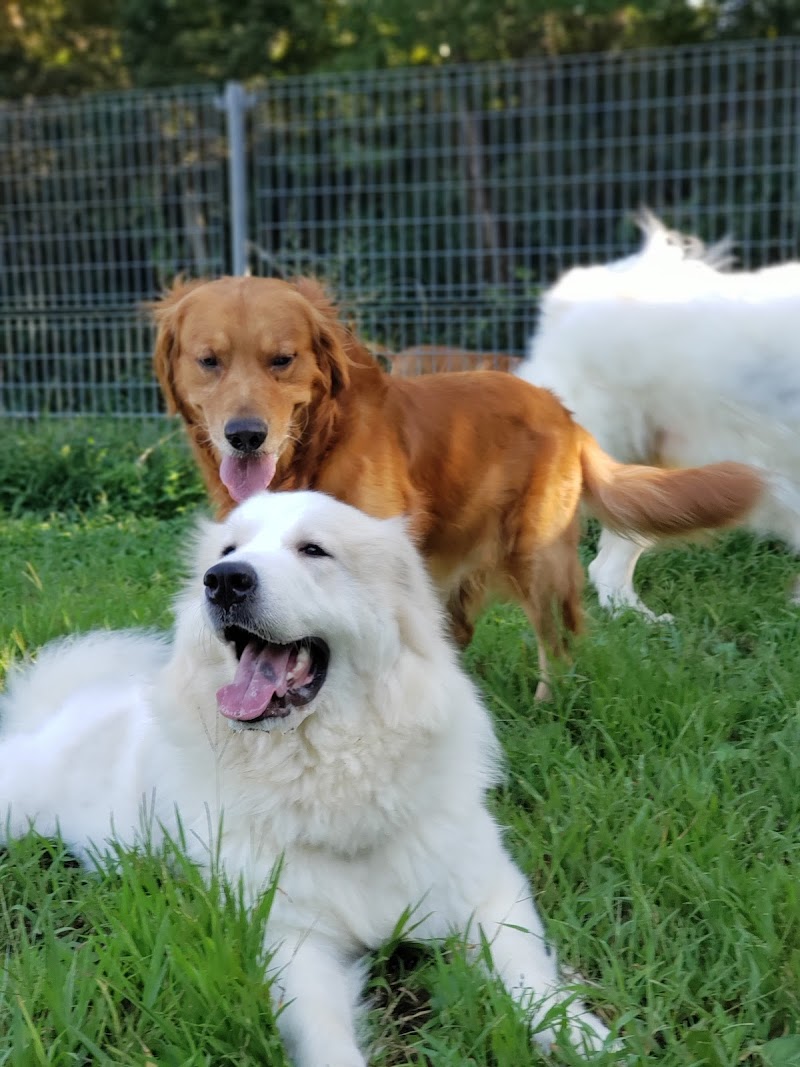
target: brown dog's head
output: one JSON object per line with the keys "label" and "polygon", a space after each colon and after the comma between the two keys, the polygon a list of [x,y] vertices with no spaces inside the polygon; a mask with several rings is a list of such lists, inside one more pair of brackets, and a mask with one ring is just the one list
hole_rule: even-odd
{"label": "brown dog's head", "polygon": [[307,278],[296,282],[250,277],[224,277],[210,282],[179,282],[152,308],[158,331],[153,364],[170,413],[179,413],[190,427],[195,444],[207,452],[205,458],[236,503],[270,485],[282,456],[290,458],[310,422],[310,409],[327,405],[348,382],[348,362],[334,308],[317,282]]}

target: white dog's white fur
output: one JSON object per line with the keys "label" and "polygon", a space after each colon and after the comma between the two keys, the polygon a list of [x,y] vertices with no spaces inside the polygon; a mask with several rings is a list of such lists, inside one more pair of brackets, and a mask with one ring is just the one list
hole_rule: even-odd
{"label": "white dog's white fur", "polygon": [[[127,844],[177,830],[176,811],[190,852],[201,865],[216,853],[227,877],[243,877],[251,901],[263,891],[280,859],[279,887],[266,929],[281,1029],[296,1063],[310,1067],[355,1067],[366,1062],[356,1040],[355,1017],[364,953],[390,938],[403,914],[413,908],[414,938],[440,938],[454,931],[489,939],[498,976],[530,1013],[535,1043],[547,1049],[560,1031],[586,1056],[607,1044],[607,1027],[583,1008],[559,976],[555,955],[547,948],[528,882],[511,860],[485,804],[485,792],[497,779],[498,748],[488,714],[443,631],[437,599],[400,520],[378,521],[317,493],[260,494],[200,534],[195,570],[177,603],[175,632],[171,642],[143,634],[93,634],[48,647],[34,666],[14,677],[0,709],[0,807],[11,835],[59,832],[81,855],[112,837]],[[221,558],[235,567],[251,565],[258,585],[247,592],[252,628],[266,639],[284,643],[312,635],[325,641],[330,653],[326,680],[311,701],[282,718],[232,723],[220,714],[214,692],[230,684],[240,667],[204,581]],[[222,827],[217,840],[209,842],[209,827]]]}
{"label": "white dog's white fur", "polygon": [[[610,264],[569,269],[543,297],[538,328],[530,340],[528,356],[517,373],[532,384],[551,389],[608,451],[619,461],[653,463],[664,466],[692,466],[726,460],[746,462],[765,471],[765,492],[746,524],[753,532],[780,536],[796,551],[800,550],[800,262],[748,272],[727,272],[730,258],[726,242],[707,249],[697,240],[667,231],[652,215],[642,217],[645,239],[641,252]],[[633,591],[633,571],[645,547],[604,529],[589,574],[604,607],[628,606],[654,617]]]}

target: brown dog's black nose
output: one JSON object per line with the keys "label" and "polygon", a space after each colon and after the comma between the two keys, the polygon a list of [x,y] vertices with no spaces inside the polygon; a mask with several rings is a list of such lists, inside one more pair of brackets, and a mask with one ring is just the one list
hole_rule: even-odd
{"label": "brown dog's black nose", "polygon": [[252,566],[244,562],[222,561],[209,568],[203,576],[207,599],[216,606],[223,609],[229,609],[244,602],[254,593],[258,584],[257,573]]}
{"label": "brown dog's black nose", "polygon": [[225,427],[225,438],[237,452],[248,454],[256,452],[263,444],[267,436],[267,425],[259,418],[240,418],[230,420]]}

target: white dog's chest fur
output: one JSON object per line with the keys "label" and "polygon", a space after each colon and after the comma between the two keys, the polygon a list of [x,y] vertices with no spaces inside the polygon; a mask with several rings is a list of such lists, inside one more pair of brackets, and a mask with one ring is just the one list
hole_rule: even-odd
{"label": "white dog's chest fur", "polygon": [[392,738],[395,742],[374,746],[331,728],[319,750],[297,734],[267,735],[255,739],[252,764],[272,787],[253,808],[254,794],[242,790],[242,779],[251,769],[228,764],[224,756],[208,763],[215,776],[215,801],[224,811],[220,861],[230,871],[246,872],[249,891],[258,895],[280,857],[282,874],[270,921],[297,929],[330,925],[332,930],[349,932],[354,953],[379,944],[391,935],[404,912],[418,907],[417,922],[428,916],[428,926],[439,935],[445,932],[436,918],[439,907],[431,897],[431,885],[446,885],[449,849],[468,850],[464,828],[487,823],[474,777],[452,775],[453,745],[422,733]]}
{"label": "white dog's chest fur", "polygon": [[[31,783],[30,802],[17,805],[45,835],[59,827],[67,843],[83,856],[87,840],[101,848],[109,837],[132,845],[147,835],[157,844],[163,830],[177,834],[176,807],[191,856],[205,867],[216,850],[221,865],[233,878],[242,873],[251,900],[264,890],[280,859],[280,889],[272,914],[272,922],[298,929],[329,922],[332,929],[348,928],[356,952],[388,938],[404,911],[418,903],[427,915],[433,902],[425,903],[435,869],[447,870],[440,843],[444,839],[461,849],[465,808],[475,807],[474,820],[481,821],[481,806],[474,801],[474,780],[461,785],[455,779],[446,793],[453,805],[453,818],[441,804],[442,778],[453,755],[436,738],[408,735],[377,747],[329,726],[315,735],[321,747],[310,744],[306,733],[253,735],[247,764],[229,755],[230,726],[214,722],[215,733],[188,749],[176,747],[153,715],[151,704],[162,687],[133,678],[120,687],[119,681],[101,680],[74,691],[42,719],[34,708],[25,731],[10,729],[4,737],[3,774],[7,784],[18,768],[17,796],[24,796],[24,781]],[[42,779],[52,781],[56,791],[47,799],[42,790]],[[108,807],[96,805],[97,793],[108,798]],[[89,780],[86,765],[96,768]]]}

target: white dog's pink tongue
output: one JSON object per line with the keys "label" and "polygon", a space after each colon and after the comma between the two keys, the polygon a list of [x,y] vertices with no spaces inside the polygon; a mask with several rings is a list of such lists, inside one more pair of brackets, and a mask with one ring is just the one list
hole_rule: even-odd
{"label": "white dog's pink tongue", "polygon": [[267,488],[274,477],[277,461],[276,456],[270,454],[241,457],[225,456],[220,464],[220,477],[235,502],[240,503],[256,493]]}
{"label": "white dog's pink tongue", "polygon": [[269,703],[281,684],[285,682],[287,665],[291,650],[288,646],[282,646],[277,649],[266,647],[257,652],[255,643],[249,643],[243,651],[233,682],[221,688],[217,693],[218,708],[224,716],[238,720],[252,720],[265,712]]}
{"label": "white dog's pink tongue", "polygon": [[298,650],[289,646],[266,646],[259,650],[255,642],[251,642],[244,650],[238,665],[234,681],[217,691],[218,710],[224,715],[234,720],[247,721],[258,718],[268,710],[268,706],[274,695],[284,696],[290,686],[299,687],[307,683],[313,673],[310,654],[305,646]]}

